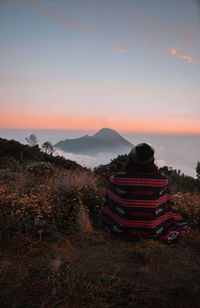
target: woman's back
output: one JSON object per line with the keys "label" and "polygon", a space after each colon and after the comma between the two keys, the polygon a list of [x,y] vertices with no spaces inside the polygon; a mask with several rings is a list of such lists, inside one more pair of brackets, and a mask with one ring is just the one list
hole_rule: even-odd
{"label": "woman's back", "polygon": [[147,238],[155,238],[167,242],[171,242],[178,238],[181,232],[190,230],[189,226],[177,212],[168,188],[168,181],[165,176],[161,174],[153,163],[149,164],[147,169],[144,165],[134,168],[134,164],[129,162],[125,168],[126,172],[122,172],[110,177],[110,181],[103,210],[103,215],[102,217],[106,230],[119,236],[124,238],[136,240],[142,237]]}

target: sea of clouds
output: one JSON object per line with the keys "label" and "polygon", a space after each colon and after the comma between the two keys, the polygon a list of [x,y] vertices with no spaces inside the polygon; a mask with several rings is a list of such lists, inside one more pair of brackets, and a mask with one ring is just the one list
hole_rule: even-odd
{"label": "sea of clouds", "polygon": [[[94,168],[100,165],[106,164],[110,163],[112,159],[116,158],[118,155],[110,153],[100,153],[96,156],[95,157],[84,155],[69,153],[63,151],[58,149],[56,149],[56,151],[54,155],[59,155],[71,160],[75,161],[79,164],[85,167],[93,169]],[[175,164],[177,163],[170,164],[165,161],[166,160],[160,159],[155,159],[155,162],[158,167],[169,166],[175,168],[173,169],[181,170],[182,173],[195,177],[196,177],[196,173],[195,169],[191,167],[187,167],[184,163],[180,164]]]}
{"label": "sea of clouds", "polygon": [[[139,143],[144,142],[151,144],[155,149],[155,162],[160,167],[166,165],[175,169],[179,170],[187,175],[196,177],[196,166],[198,161],[200,161],[200,135],[178,135],[156,134],[130,133],[119,132],[123,137],[135,145]],[[91,135],[97,132],[95,131],[49,130],[15,130],[0,130],[0,138],[13,139],[25,144],[25,137],[31,136],[29,134],[34,134],[38,137],[40,147],[43,142],[48,141],[52,142],[54,144],[61,140],[76,138],[80,137],[86,134]],[[61,151],[56,148],[56,153],[68,159],[73,160],[82,165],[91,168],[93,168],[101,164],[106,164],[118,156],[117,153],[99,153],[97,156],[93,157],[85,155],[78,155]]]}

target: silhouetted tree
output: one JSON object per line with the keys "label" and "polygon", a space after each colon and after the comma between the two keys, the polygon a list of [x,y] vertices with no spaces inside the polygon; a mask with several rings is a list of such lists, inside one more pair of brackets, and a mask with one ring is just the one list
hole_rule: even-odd
{"label": "silhouetted tree", "polygon": [[25,138],[25,139],[31,147],[32,147],[36,146],[39,142],[37,136],[33,134],[29,135],[31,136]]}
{"label": "silhouetted tree", "polygon": [[47,141],[43,143],[41,147],[44,152],[48,154],[52,155],[55,151],[51,142]]}

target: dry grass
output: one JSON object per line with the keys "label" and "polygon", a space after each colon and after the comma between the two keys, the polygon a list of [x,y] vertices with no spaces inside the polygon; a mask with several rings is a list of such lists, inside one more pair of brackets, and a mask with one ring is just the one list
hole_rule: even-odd
{"label": "dry grass", "polygon": [[[0,213],[1,217],[9,217],[20,222],[21,228],[26,232],[35,232],[40,238],[46,236],[51,237],[53,232],[52,225],[64,229],[76,220],[80,229],[85,232],[92,232],[92,226],[90,219],[92,218],[96,221],[100,220],[101,212],[105,191],[103,188],[99,189],[98,184],[98,177],[94,176],[90,173],[77,171],[67,171],[56,168],[51,176],[35,176],[26,171],[22,173],[13,173],[0,184]],[[8,225],[7,221],[2,223],[0,220],[0,228],[3,223]]]}
{"label": "dry grass", "polygon": [[117,240],[100,231],[96,231],[88,237],[80,237],[79,234],[55,243],[40,241],[30,236],[24,235],[19,232],[13,235],[8,241],[0,240],[1,251],[0,260],[1,269],[0,274],[0,288],[1,307],[123,307],[192,307],[198,307],[200,303],[199,267],[200,261],[199,251],[200,243],[199,234],[186,235],[180,244],[168,246],[152,240],[135,243]]}
{"label": "dry grass", "polygon": [[80,232],[84,234],[89,234],[94,232],[94,230],[93,228],[90,220],[88,211],[85,206],[81,204],[78,210],[77,217],[77,221]]}
{"label": "dry grass", "polygon": [[[196,194],[175,194],[174,198],[180,211],[196,230],[189,234],[185,234],[179,244],[173,244],[168,246],[152,240],[133,243],[119,240],[107,234],[101,229],[95,228],[93,219],[98,217],[101,211],[105,190],[99,183],[99,178],[90,173],[70,171],[55,169],[52,175],[39,177],[24,171],[19,174],[14,173],[0,182],[0,209],[1,213],[0,226],[0,289],[1,307],[49,307],[176,307],[200,307],[200,286],[199,281],[200,273],[199,269],[200,261],[200,234],[199,230],[200,212],[200,196]],[[59,229],[60,236],[54,236]],[[49,236],[47,241],[45,235],[48,231]],[[65,232],[68,227],[71,233]]]}
{"label": "dry grass", "polygon": [[175,202],[177,205],[177,210],[181,212],[184,218],[191,224],[192,228],[194,228],[195,229],[200,227],[200,196],[198,192],[192,194],[191,193],[187,193],[183,194],[184,193],[179,193],[173,194],[173,198]]}

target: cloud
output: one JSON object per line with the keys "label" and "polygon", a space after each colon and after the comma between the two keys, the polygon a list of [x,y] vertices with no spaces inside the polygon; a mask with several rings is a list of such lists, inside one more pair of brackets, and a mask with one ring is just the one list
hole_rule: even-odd
{"label": "cloud", "polygon": [[[104,1],[90,0],[59,0],[55,1],[43,0],[0,0],[0,3],[7,2],[22,7],[29,8],[42,15],[46,16],[55,22],[60,23],[83,34],[91,39],[99,42],[103,41],[103,45],[107,44],[112,51],[119,54],[129,52],[129,47],[133,46],[131,39],[127,44],[128,48],[121,45],[113,45],[113,39],[114,37],[116,42],[122,42],[122,40],[116,41],[116,37],[119,38],[119,34],[116,29],[126,32],[130,32],[131,29],[141,39],[145,41],[148,46],[149,53],[157,59],[160,60],[166,56],[166,37],[173,37],[174,34],[178,36],[176,41],[182,43],[185,48],[189,48],[190,54],[185,53],[181,49],[176,47],[168,48],[167,55],[169,55],[191,64],[196,64],[200,62],[193,59],[198,57],[195,46],[197,45],[200,33],[199,29],[195,24],[182,26],[174,29],[173,25],[165,24],[165,21],[149,20],[150,19],[145,20],[139,17],[137,13],[137,8],[133,11],[123,7],[123,11],[121,5],[107,5]],[[111,7],[113,16],[112,20],[110,20],[110,12]],[[79,13],[83,8],[83,14]],[[167,46],[172,45],[168,41]],[[106,14],[105,13],[105,8],[107,9]],[[104,31],[103,35],[100,31]]]}
{"label": "cloud", "polygon": [[167,165],[166,161],[164,160],[158,159],[160,160],[156,160],[155,162],[156,164],[159,168]]}
{"label": "cloud", "polygon": [[176,57],[187,60],[189,63],[194,64],[195,63],[191,56],[185,55],[181,55],[181,54]]}
{"label": "cloud", "polygon": [[76,154],[65,152],[61,150],[56,148],[56,153],[53,155],[59,155],[71,160],[75,161],[79,164],[83,166],[83,167],[92,168],[96,167],[102,164],[106,164],[110,163],[110,161],[118,156],[118,153],[103,153],[105,152],[98,153],[98,155],[94,157],[86,155]]}
{"label": "cloud", "polygon": [[173,47],[175,48],[169,48],[170,56],[175,56],[177,53],[177,48]]}
{"label": "cloud", "polygon": [[188,55],[186,55],[183,51],[181,47],[171,47],[173,48],[169,48],[169,54],[170,56],[186,60],[187,61],[191,64],[197,64],[198,62],[194,60],[192,56]]}
{"label": "cloud", "polygon": [[32,9],[38,13],[40,14],[48,17],[54,21],[58,23],[60,23],[67,26],[88,36],[90,35],[90,31],[84,26],[78,22],[73,20],[70,18],[65,16],[61,16],[60,13],[57,13],[56,10],[50,7],[49,2],[43,2],[28,0],[8,0],[8,4],[9,3],[19,6]]}
{"label": "cloud", "polygon": [[112,49],[117,53],[124,53],[128,52],[128,49],[121,45],[119,46],[118,46]]}

